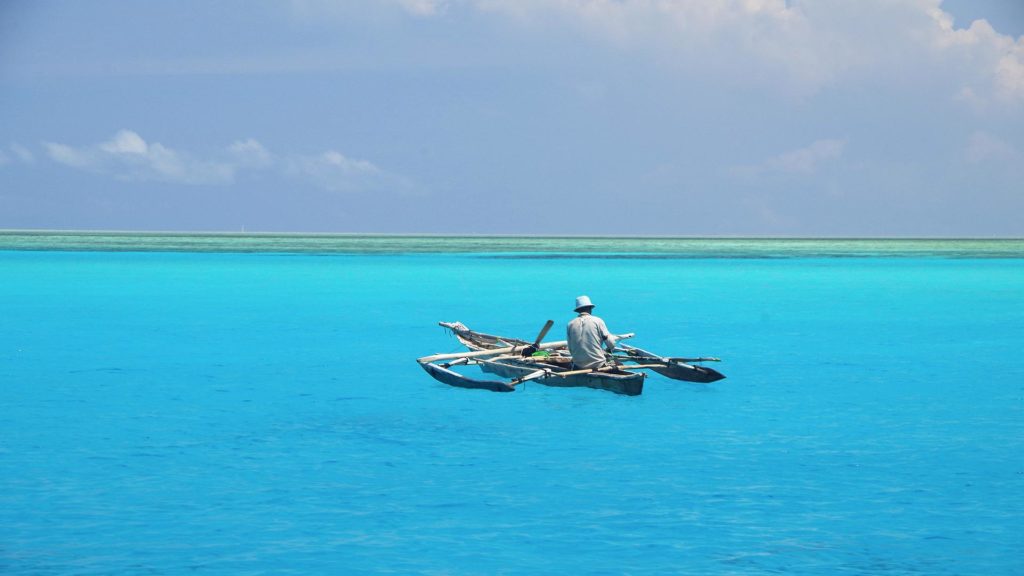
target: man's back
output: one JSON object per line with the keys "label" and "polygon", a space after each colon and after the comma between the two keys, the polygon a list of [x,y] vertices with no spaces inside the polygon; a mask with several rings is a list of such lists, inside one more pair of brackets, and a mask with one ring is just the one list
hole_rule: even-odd
{"label": "man's back", "polygon": [[578,368],[595,368],[607,361],[602,345],[610,336],[605,324],[601,318],[588,314],[582,314],[568,322],[567,335],[568,347],[574,363]]}

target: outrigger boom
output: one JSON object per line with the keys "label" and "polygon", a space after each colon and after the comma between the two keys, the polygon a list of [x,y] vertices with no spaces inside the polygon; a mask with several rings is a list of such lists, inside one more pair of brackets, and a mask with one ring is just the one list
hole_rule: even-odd
{"label": "outrigger boom", "polygon": [[[527,348],[529,344],[510,346],[501,348],[487,349],[471,352],[439,354],[423,357],[416,360],[420,363],[426,363],[458,358],[473,358],[498,355],[503,354],[513,354],[521,351]],[[566,341],[559,341],[557,342],[546,343],[536,347],[543,350],[554,349],[568,346]]]}

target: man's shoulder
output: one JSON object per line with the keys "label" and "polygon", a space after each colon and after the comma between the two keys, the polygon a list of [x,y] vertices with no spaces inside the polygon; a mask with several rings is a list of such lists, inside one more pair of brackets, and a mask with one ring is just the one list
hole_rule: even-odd
{"label": "man's shoulder", "polygon": [[578,326],[591,323],[604,324],[603,320],[600,318],[591,314],[582,314],[570,320],[568,324],[570,326]]}

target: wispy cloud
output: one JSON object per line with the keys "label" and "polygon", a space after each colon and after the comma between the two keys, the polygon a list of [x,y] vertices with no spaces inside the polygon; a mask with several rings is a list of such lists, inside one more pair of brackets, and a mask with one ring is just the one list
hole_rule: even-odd
{"label": "wispy cloud", "polygon": [[468,4],[467,0],[374,0],[366,2],[361,2],[349,0],[290,0],[288,3],[293,13],[306,18],[316,17],[325,14],[331,16],[358,17],[358,15],[381,10],[392,11],[396,8],[414,16],[421,17],[435,16],[444,14],[452,3]]}
{"label": "wispy cloud", "polygon": [[816,141],[805,147],[785,152],[756,164],[737,166],[732,169],[735,174],[746,176],[754,176],[767,173],[776,173],[802,175],[810,175],[816,172],[821,164],[840,158],[845,150],[846,140],[832,139],[823,139]]}
{"label": "wispy cloud", "polygon": [[148,143],[136,133],[130,130],[122,130],[109,140],[92,145],[76,147],[60,143],[46,142],[44,146],[50,159],[67,166],[103,174],[108,174],[120,180],[133,181],[161,181],[193,185],[229,183],[234,179],[235,167],[229,163],[197,159],[158,143]]}
{"label": "wispy cloud", "polygon": [[29,149],[17,143],[14,143],[9,146],[10,151],[17,160],[23,163],[29,164],[35,162],[35,156]]}
{"label": "wispy cloud", "polygon": [[132,130],[121,130],[109,140],[86,146],[74,146],[51,142],[43,143],[49,159],[69,167],[106,175],[125,181],[158,181],[189,185],[224,185],[233,183],[239,174],[268,171],[324,189],[341,192],[353,192],[388,189],[395,191],[406,191],[412,187],[407,179],[381,169],[369,161],[351,158],[335,150],[310,155],[298,154],[275,154],[257,140],[251,138],[234,142],[210,158],[203,158],[156,143],[150,143]]}
{"label": "wispy cloud", "polygon": [[420,16],[432,16],[444,12],[448,4],[447,0],[398,0],[400,5],[412,14]]}
{"label": "wispy cloud", "polygon": [[237,165],[244,167],[263,168],[271,166],[274,162],[274,157],[262,144],[254,139],[251,138],[243,141],[237,141],[231,144],[228,148],[228,153]]}
{"label": "wispy cloud", "polygon": [[381,181],[382,171],[369,161],[351,159],[336,151],[332,150],[315,156],[295,156],[286,160],[285,165],[286,172],[291,175],[309,180],[326,189],[346,192],[364,188],[373,188]]}
{"label": "wispy cloud", "polygon": [[0,166],[16,163],[31,164],[35,162],[35,156],[30,150],[18,143],[11,143],[6,149],[0,148]]}

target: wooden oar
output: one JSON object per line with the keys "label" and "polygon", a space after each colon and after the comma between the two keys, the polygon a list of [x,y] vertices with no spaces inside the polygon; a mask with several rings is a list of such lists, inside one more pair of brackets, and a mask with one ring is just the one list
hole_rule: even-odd
{"label": "wooden oar", "polygon": [[555,322],[549,318],[545,324],[532,345],[538,346],[551,328]]}
{"label": "wooden oar", "polygon": [[543,339],[554,324],[554,320],[548,319],[530,348],[528,346],[522,353],[523,356],[529,356],[538,350],[538,347]]}
{"label": "wooden oar", "polygon": [[664,362],[660,367],[651,367],[654,371],[670,379],[702,383],[709,383],[724,379],[724,375],[713,369],[688,363],[702,361],[721,361],[716,358],[675,358],[665,357],[628,345],[621,345],[621,348],[633,362]]}

